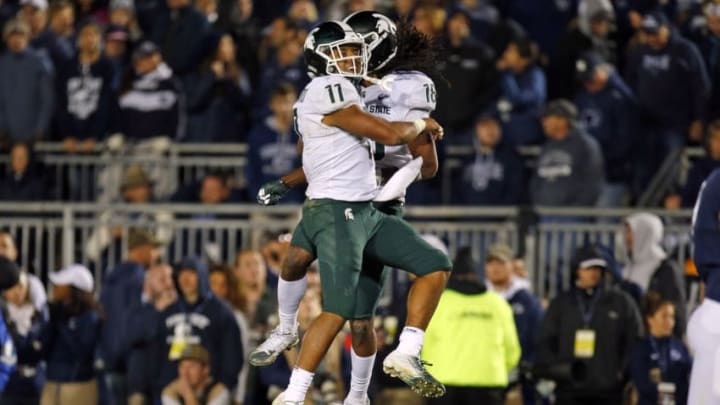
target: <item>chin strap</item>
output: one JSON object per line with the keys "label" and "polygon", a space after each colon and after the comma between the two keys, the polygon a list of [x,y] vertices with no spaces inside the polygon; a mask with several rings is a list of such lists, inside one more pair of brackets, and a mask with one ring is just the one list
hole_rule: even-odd
{"label": "chin strap", "polygon": [[388,76],[383,77],[385,78],[379,79],[367,76],[364,76],[363,79],[368,81],[379,86],[383,91],[390,92],[392,89],[392,85],[394,81],[394,77]]}

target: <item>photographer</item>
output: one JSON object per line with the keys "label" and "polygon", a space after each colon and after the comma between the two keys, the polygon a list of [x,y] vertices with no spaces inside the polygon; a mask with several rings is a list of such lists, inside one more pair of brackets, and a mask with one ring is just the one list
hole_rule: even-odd
{"label": "photographer", "polygon": [[642,332],[642,326],[637,308],[631,297],[616,288],[605,287],[602,279],[608,264],[596,247],[586,246],[577,250],[571,263],[573,281],[572,287],[552,300],[543,321],[537,346],[536,371],[537,377],[556,380],[556,405],[613,405],[622,403],[622,394],[631,348]]}

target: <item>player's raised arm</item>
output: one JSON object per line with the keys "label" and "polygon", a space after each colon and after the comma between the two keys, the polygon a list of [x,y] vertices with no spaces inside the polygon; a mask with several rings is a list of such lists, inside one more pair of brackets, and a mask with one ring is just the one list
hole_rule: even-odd
{"label": "player's raised arm", "polygon": [[337,127],[355,135],[368,138],[385,145],[399,145],[411,143],[420,133],[426,132],[442,138],[443,129],[434,119],[430,118],[419,119],[412,122],[390,122],[363,111],[358,105],[354,104],[345,108],[326,115],[322,121],[325,125]]}

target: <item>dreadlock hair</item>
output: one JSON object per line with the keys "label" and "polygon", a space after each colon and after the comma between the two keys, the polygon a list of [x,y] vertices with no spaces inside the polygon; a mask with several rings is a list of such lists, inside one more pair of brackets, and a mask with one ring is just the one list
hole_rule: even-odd
{"label": "dreadlock hair", "polygon": [[437,68],[437,65],[442,53],[442,48],[437,40],[430,37],[418,31],[413,24],[409,22],[406,17],[396,22],[397,30],[397,37],[398,49],[395,57],[391,60],[381,69],[376,72],[379,77],[398,71],[418,71],[425,74],[435,82],[442,82],[449,86],[449,82],[447,80]]}

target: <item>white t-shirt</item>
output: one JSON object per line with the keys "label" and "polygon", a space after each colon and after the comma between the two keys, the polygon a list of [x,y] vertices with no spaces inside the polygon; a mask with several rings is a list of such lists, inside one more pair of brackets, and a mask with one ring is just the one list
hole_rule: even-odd
{"label": "white t-shirt", "polygon": [[334,76],[321,76],[314,79],[306,86],[295,105],[295,118],[296,128],[303,141],[303,167],[308,183],[306,194],[309,199],[325,198],[343,201],[371,201],[377,193],[377,183],[375,177],[375,163],[372,157],[374,146],[370,140],[346,132],[336,127],[328,126],[322,123],[324,116],[355,104],[363,108],[363,102],[354,84],[344,77]]}

